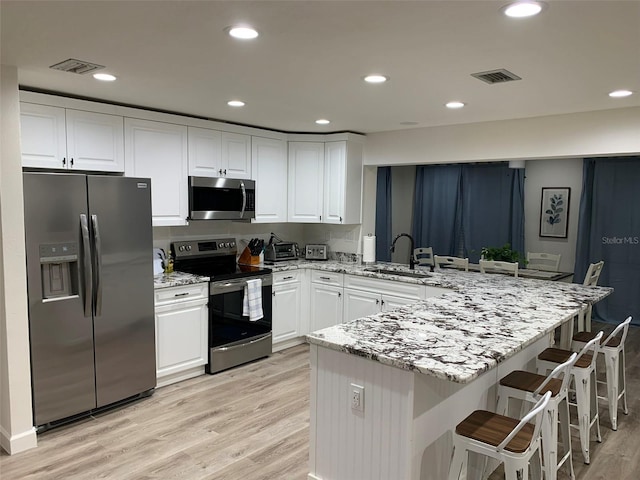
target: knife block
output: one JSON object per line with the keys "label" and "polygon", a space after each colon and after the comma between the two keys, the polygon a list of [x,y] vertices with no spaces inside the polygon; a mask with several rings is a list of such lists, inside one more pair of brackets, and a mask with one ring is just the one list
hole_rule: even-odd
{"label": "knife block", "polygon": [[240,264],[247,265],[256,265],[260,264],[260,255],[256,256],[252,255],[248,247],[246,247],[241,254],[238,260],[239,265]]}

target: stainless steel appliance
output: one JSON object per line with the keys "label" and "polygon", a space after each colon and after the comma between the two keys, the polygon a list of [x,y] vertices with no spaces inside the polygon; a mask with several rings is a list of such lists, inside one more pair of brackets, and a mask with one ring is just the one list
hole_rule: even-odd
{"label": "stainless steel appliance", "polygon": [[305,248],[305,260],[328,260],[328,246],[324,244],[308,244]]}
{"label": "stainless steel appliance", "polygon": [[222,177],[200,177],[190,176],[188,181],[189,193],[189,217],[193,220],[249,220],[255,217],[255,181]]}
{"label": "stainless steel appliance", "polygon": [[279,243],[270,243],[265,247],[264,254],[265,261],[276,262],[274,261],[292,260],[297,259],[299,255],[299,251],[297,243],[289,242],[281,242]]}
{"label": "stainless steel appliance", "polygon": [[[237,245],[234,238],[180,241],[171,244],[171,252],[175,260],[174,266],[176,270],[210,277],[209,292],[209,361],[206,367],[206,373],[214,373],[272,354],[272,270],[257,266],[241,265],[236,264]],[[263,282],[261,290],[263,317],[256,321],[250,321],[249,317],[243,315],[244,288],[248,280],[259,279]]]}
{"label": "stainless steel appliance", "polygon": [[150,179],[70,174],[24,173],[24,200],[31,359],[34,421],[41,431],[75,416],[128,399],[150,394],[156,386],[151,209],[151,188]]}

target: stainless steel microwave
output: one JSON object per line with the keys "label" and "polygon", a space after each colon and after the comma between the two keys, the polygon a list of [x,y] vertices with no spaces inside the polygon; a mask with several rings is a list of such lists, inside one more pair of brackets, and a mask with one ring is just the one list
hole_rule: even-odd
{"label": "stainless steel microwave", "polygon": [[255,181],[222,177],[201,177],[189,176],[189,219],[194,220],[249,220],[255,217]]}

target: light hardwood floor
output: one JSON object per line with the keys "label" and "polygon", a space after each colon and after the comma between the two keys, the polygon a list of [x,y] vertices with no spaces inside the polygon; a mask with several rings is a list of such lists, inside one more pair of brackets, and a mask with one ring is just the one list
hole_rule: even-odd
{"label": "light hardwood floor", "polygon": [[[0,455],[0,476],[1,480],[34,479],[128,479],[245,480],[272,479],[305,480],[308,472],[309,418],[309,371],[308,346],[301,345],[256,362],[212,376],[207,375],[159,389],[148,399],[40,435],[38,448],[14,456]],[[608,478],[619,480],[638,480],[640,476],[640,328],[632,328],[627,342],[627,373],[630,416],[619,415],[619,431],[611,432],[607,407],[600,407],[603,444],[591,443],[592,463],[588,466],[583,464],[577,434],[573,436],[574,463],[578,480],[598,480]],[[499,469],[490,479],[503,478]],[[569,478],[562,472],[560,479]]]}

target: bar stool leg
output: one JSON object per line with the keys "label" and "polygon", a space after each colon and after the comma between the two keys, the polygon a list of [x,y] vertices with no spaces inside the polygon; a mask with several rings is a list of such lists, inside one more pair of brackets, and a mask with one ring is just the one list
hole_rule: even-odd
{"label": "bar stool leg", "polygon": [[568,398],[565,398],[559,407],[559,419],[562,439],[563,449],[563,461],[568,462],[569,464],[569,475],[571,480],[575,480],[575,475],[572,457],[571,436],[569,418],[569,405]]}
{"label": "bar stool leg", "polygon": [[465,471],[465,479],[466,477],[466,460],[468,454],[464,446],[454,440],[454,448],[452,460],[449,472],[448,480],[458,480],[462,471]]}
{"label": "bar stool leg", "polygon": [[617,413],[618,399],[619,377],[619,359],[617,350],[613,349],[604,349],[606,372],[607,393],[609,413],[613,431],[617,430]]}
{"label": "bar stool leg", "polygon": [[625,415],[629,415],[627,403],[626,386],[626,379],[625,375],[626,369],[626,355],[623,347],[620,352],[621,360],[621,367],[619,371],[619,383],[622,387],[621,391],[623,400],[623,411]]}
{"label": "bar stool leg", "polygon": [[507,459],[506,458],[504,462],[505,476],[506,480],[528,480],[528,469],[526,463],[523,467],[522,463]]}
{"label": "bar stool leg", "polygon": [[576,391],[576,401],[578,413],[578,421],[580,441],[585,465],[590,463],[589,443],[591,416],[591,388],[590,375],[583,375],[575,370],[574,375]]}
{"label": "bar stool leg", "polygon": [[596,426],[596,432],[597,436],[596,439],[598,443],[602,443],[602,439],[601,435],[599,419],[599,410],[597,390],[597,372],[595,368],[590,375],[591,379],[590,384],[590,418],[594,419]]}
{"label": "bar stool leg", "polygon": [[558,417],[557,406],[550,402],[543,414],[541,430],[545,479],[550,480],[557,480],[557,459]]}

